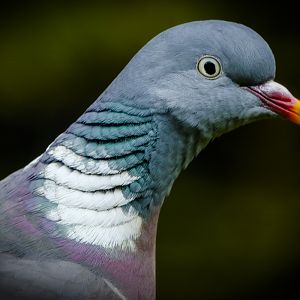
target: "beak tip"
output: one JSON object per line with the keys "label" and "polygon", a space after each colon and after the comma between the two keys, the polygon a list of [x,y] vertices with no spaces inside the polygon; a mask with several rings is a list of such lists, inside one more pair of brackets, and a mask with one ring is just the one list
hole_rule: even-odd
{"label": "beak tip", "polygon": [[265,83],[257,86],[247,87],[247,90],[257,96],[269,109],[282,116],[285,117],[300,126],[300,101],[293,96],[285,87],[278,83],[274,81],[269,81]]}

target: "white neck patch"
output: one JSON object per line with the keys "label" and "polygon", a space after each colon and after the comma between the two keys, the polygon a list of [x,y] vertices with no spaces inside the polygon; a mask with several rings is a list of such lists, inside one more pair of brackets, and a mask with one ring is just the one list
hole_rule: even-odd
{"label": "white neck patch", "polygon": [[136,197],[126,198],[123,193],[121,187],[129,184],[139,179],[139,177],[130,175],[127,171],[117,173],[116,170],[111,169],[106,161],[89,159],[76,154],[71,150],[65,147],[58,146],[53,149],[49,150],[48,154],[60,162],[53,162],[47,165],[41,175],[45,179],[42,186],[35,190],[36,195],[42,196],[51,202],[57,204],[47,212],[46,218],[64,226],[67,237],[82,243],[97,245],[106,248],[113,248],[117,247],[125,250],[134,251],[136,248],[135,241],[140,237],[141,233],[143,220],[136,209],[128,204]]}
{"label": "white neck patch", "polygon": [[120,206],[106,211],[96,211],[88,209],[76,208],[70,208],[63,205],[59,205],[54,209],[50,210],[46,216],[47,218],[60,224],[66,225],[68,237],[79,242],[101,246],[105,248],[111,248],[118,247],[124,250],[135,251],[135,240],[141,235],[142,219],[137,212],[132,206],[127,213]]}

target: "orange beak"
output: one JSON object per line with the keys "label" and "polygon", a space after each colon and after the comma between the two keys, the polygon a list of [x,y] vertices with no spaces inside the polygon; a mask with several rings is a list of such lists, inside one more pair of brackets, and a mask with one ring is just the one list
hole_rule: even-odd
{"label": "orange beak", "polygon": [[258,97],[265,105],[267,107],[273,111],[299,125],[300,125],[300,101],[293,96],[284,86],[276,82],[272,81],[267,82],[257,86],[246,87],[247,90]]}

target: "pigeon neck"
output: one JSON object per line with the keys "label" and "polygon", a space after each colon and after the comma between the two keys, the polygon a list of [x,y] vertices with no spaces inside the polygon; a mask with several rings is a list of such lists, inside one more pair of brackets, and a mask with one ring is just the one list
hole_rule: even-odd
{"label": "pigeon neck", "polygon": [[156,120],[158,135],[155,148],[151,156],[151,161],[150,166],[152,179],[155,184],[154,188],[155,192],[153,196],[154,204],[161,205],[166,196],[169,194],[175,180],[183,169],[185,169],[191,161],[208,143],[208,139],[202,137],[200,132],[183,124],[180,120],[168,115],[157,115]]}
{"label": "pigeon neck", "polygon": [[103,102],[101,107],[93,108],[93,106],[74,123],[50,145],[46,152],[40,160],[43,165],[43,169],[39,177],[39,185],[35,192],[48,200],[51,204],[45,213],[47,219],[55,223],[67,238],[82,243],[92,244],[108,250],[115,249],[122,251],[136,251],[136,242],[141,235],[143,224],[149,213],[149,208],[151,197],[151,180],[149,172],[150,153],[153,149],[156,138],[156,132],[152,114],[148,111],[137,110],[117,104]]}
{"label": "pigeon neck", "polygon": [[[59,232],[60,247],[65,250],[72,259],[93,266],[97,269],[105,270],[105,275],[113,281],[128,286],[129,293],[136,291],[136,282],[140,281],[140,287],[146,287],[150,273],[149,294],[153,296],[155,280],[155,248],[156,226],[160,208],[174,181],[182,169],[186,167],[193,157],[199,150],[199,135],[165,114],[156,114],[149,110],[138,110],[118,104],[109,104],[108,110],[105,101],[99,109],[91,108],[51,144],[39,161],[42,167],[34,185],[34,194],[47,200],[48,204],[42,207],[48,223],[47,230],[52,227],[56,237]],[[113,258],[118,259],[118,268],[111,268]],[[136,278],[134,282],[129,278]],[[129,276],[123,279],[124,274]]]}
{"label": "pigeon neck", "polygon": [[110,105],[110,111],[106,110],[104,101],[103,108],[98,110],[90,109],[51,144],[44,155],[39,160],[43,165],[35,193],[47,199],[51,205],[47,206],[46,218],[61,227],[68,238],[81,242],[93,244],[105,248],[135,251],[136,241],[140,238],[143,225],[161,205],[181,170],[185,168],[202,146],[199,134],[183,126],[179,122],[164,114],[155,114],[148,110],[135,112],[130,107],[130,113],[125,110],[129,108]]}

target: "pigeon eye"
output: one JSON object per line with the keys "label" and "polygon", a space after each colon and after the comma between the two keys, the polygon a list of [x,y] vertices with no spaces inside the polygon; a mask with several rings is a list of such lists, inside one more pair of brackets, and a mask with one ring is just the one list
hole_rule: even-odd
{"label": "pigeon eye", "polygon": [[197,68],[200,73],[204,76],[209,79],[216,79],[220,74],[222,69],[219,60],[214,57],[210,56],[204,56],[202,57],[201,57],[197,64]]}

